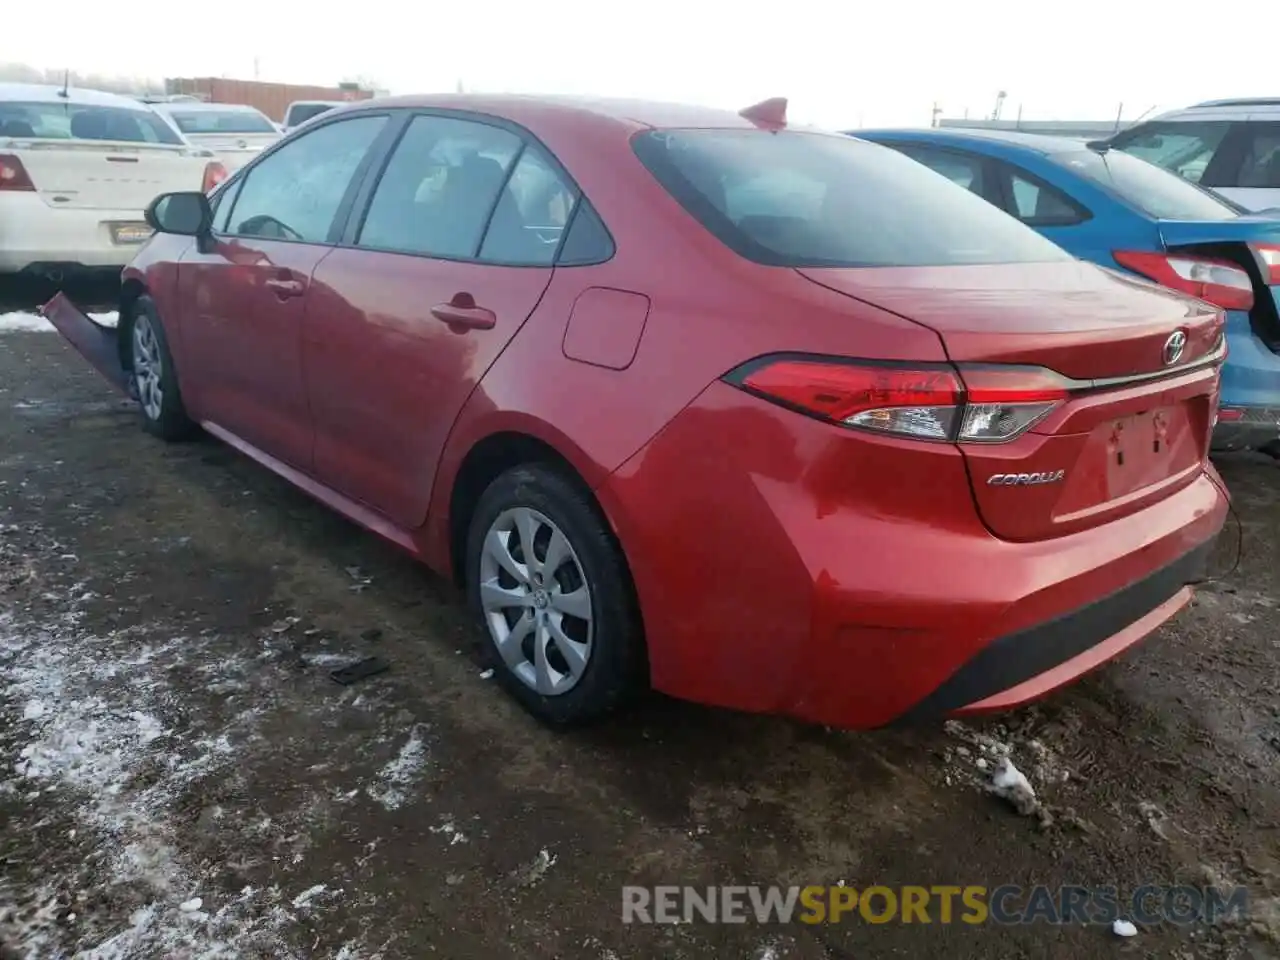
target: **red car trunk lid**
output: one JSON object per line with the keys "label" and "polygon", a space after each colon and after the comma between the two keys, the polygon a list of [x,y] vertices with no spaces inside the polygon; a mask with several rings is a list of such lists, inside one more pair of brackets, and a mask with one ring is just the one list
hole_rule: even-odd
{"label": "red car trunk lid", "polygon": [[938,332],[952,361],[1033,364],[1051,369],[1074,379],[1118,378],[1163,370],[1162,350],[1167,337],[1181,329],[1187,338],[1179,363],[1192,362],[1212,352],[1222,325],[1220,310],[1150,282],[1074,260],[1066,263],[908,268],[806,269],[799,271],[813,281],[912,319]]}
{"label": "red car trunk lid", "polygon": [[990,364],[1044,368],[1062,376],[1067,397],[1026,433],[1004,443],[962,443],[977,507],[989,529],[1006,540],[1032,540],[1067,534],[1135,511],[1189,484],[1203,468],[1216,409],[1223,315],[1218,309],[1151,284],[1080,262],[1007,266],[840,269],[804,269],[799,272],[818,283],[933,328],[962,374]]}

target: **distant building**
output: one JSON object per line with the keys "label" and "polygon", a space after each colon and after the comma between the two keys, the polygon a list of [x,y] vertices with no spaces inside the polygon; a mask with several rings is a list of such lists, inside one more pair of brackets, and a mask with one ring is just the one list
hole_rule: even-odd
{"label": "distant building", "polygon": [[1118,126],[1115,119],[1100,121],[1049,121],[940,118],[937,124],[943,128],[958,128],[1015,131],[1086,139],[1098,139],[1110,136],[1130,125],[1122,120]]}
{"label": "distant building", "polygon": [[357,83],[342,83],[334,87],[299,85],[205,77],[201,78],[169,78],[165,80],[166,95],[184,95],[208,102],[246,104],[257,108],[274,121],[281,121],[290,102],[304,100],[350,101],[368,99],[374,95],[373,91],[361,88]]}

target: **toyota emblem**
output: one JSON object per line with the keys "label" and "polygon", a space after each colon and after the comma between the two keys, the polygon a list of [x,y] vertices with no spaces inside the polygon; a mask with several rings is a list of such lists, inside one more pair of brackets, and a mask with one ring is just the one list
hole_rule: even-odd
{"label": "toyota emblem", "polygon": [[1164,365],[1169,366],[1176,364],[1182,357],[1186,343],[1186,336],[1183,331],[1179,330],[1171,334],[1165,342],[1162,351],[1162,357]]}

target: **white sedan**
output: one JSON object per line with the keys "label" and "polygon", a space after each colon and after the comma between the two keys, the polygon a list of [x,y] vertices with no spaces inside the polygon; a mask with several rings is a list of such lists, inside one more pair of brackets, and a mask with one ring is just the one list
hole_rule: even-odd
{"label": "white sedan", "polygon": [[189,142],[213,151],[229,171],[234,171],[252,159],[261,151],[281,138],[282,134],[277,125],[258,109],[248,105],[181,101],[170,101],[152,104],[155,110],[168,118]]}
{"label": "white sedan", "polygon": [[228,173],[209,150],[193,145],[148,106],[130,98],[94,91],[54,86],[0,83],[0,275],[24,272],[57,278],[83,268],[119,268],[128,263],[151,232],[143,220],[143,212],[157,195],[171,191],[210,190]]}

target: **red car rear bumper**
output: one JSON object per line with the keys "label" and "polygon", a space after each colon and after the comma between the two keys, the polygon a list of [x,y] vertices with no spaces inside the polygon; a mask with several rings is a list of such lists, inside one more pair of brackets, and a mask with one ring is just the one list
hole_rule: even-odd
{"label": "red car rear bumper", "polygon": [[1007,708],[1036,698],[1093,668],[1145,636],[1184,606],[1228,510],[1225,497],[1205,474],[1155,505],[1097,528],[1038,542],[1018,543],[994,538],[977,516],[960,452],[954,446],[893,440],[852,433],[785,411],[723,384],[714,384],[597,491],[631,563],[646,626],[653,684],[671,695],[738,709],[780,713],[834,726],[868,728],[900,720]]}

